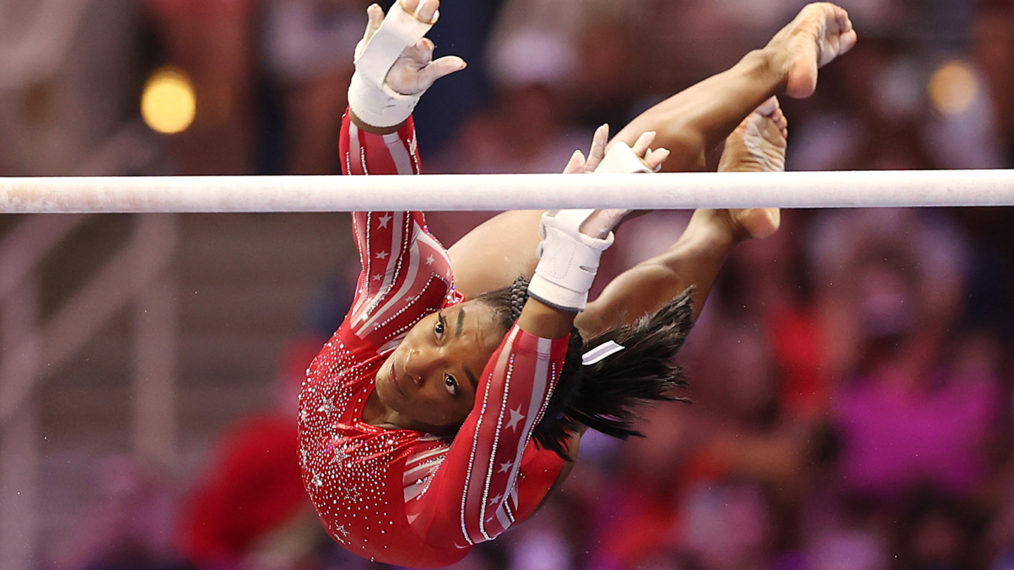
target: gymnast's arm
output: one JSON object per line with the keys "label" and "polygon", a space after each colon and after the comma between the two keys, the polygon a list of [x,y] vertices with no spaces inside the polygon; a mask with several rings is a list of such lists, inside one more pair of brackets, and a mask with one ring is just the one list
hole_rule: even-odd
{"label": "gymnast's arm", "polygon": [[439,0],[400,0],[391,7],[386,17],[379,5],[373,4],[367,8],[368,21],[364,36],[357,46],[355,52],[356,69],[349,87],[349,109],[347,116],[361,131],[382,136],[398,132],[410,118],[411,113],[419,99],[437,79],[465,68],[467,64],[459,57],[450,55],[433,60],[434,43],[424,36],[439,17]]}
{"label": "gymnast's arm", "polygon": [[482,374],[473,410],[455,437],[450,449],[432,479],[426,492],[406,504],[406,512],[414,530],[430,544],[445,547],[455,545],[462,547],[493,539],[516,522],[518,512],[532,510],[518,500],[517,485],[525,449],[555,385],[566,354],[569,334],[574,313],[558,310],[531,299],[525,306],[517,323],[508,333],[500,348],[494,353]]}
{"label": "gymnast's arm", "polygon": [[[428,233],[422,213],[409,211],[352,212],[353,233],[362,268],[357,282],[356,299],[350,311],[349,322],[357,335],[381,347],[412,322],[419,310],[439,308],[444,300],[443,296],[453,280],[445,251],[437,239]],[[385,173],[390,174],[417,174],[419,170],[411,117],[399,125],[396,130],[385,134],[374,133],[362,128],[350,114],[346,113],[340,130],[339,147],[345,174]],[[413,303],[416,310],[406,311],[405,306]]]}
{"label": "gymnast's arm", "polygon": [[629,123],[615,138],[629,143],[646,130],[657,130],[659,144],[671,150],[672,154],[663,166],[665,171],[690,171],[703,169],[705,162],[705,153],[714,148],[753,110],[770,97],[783,92],[792,97],[800,98],[810,96],[816,88],[818,69],[851,49],[858,39],[846,10],[826,2],[808,4],[762,48],[749,52],[731,68],[696,84],[653,107]]}
{"label": "gymnast's arm", "polygon": [[[433,44],[423,36],[437,17],[438,0],[405,0],[394,5],[386,16],[376,3],[367,9],[368,21],[363,39],[355,50],[356,71],[349,87],[349,107],[343,119],[338,143],[343,174],[419,174],[420,165],[411,113],[417,100],[436,79],[464,67],[464,62],[455,56],[432,60]],[[422,212],[394,212],[354,212],[352,216],[354,233],[363,269],[357,285],[357,301],[352,310],[357,334],[383,335],[403,324],[387,312],[403,315],[396,309],[411,296],[395,295],[407,283],[420,287],[437,278],[449,286],[451,279],[449,266],[438,272],[431,263],[406,263],[402,261],[446,258],[444,248],[426,230]],[[419,272],[428,272],[429,279],[417,279]],[[386,327],[378,327],[374,321],[388,323]]]}
{"label": "gymnast's arm", "polygon": [[438,545],[463,547],[496,537],[522,516],[532,513],[533,503],[543,497],[528,497],[519,503],[518,478],[525,449],[538,422],[542,418],[566,357],[569,336],[576,313],[585,306],[588,288],[596,272],[599,254],[612,243],[611,230],[616,219],[611,211],[561,211],[543,220],[544,234],[541,259],[529,288],[529,297],[518,319],[488,363],[477,391],[473,410],[455,437],[450,449],[434,476],[427,491],[406,505],[406,512],[415,530],[428,542]]}
{"label": "gymnast's arm", "polygon": [[735,244],[746,237],[730,217],[728,210],[696,210],[687,228],[677,241],[665,251],[626,270],[609,282],[600,294],[579,317],[576,325],[585,338],[590,338],[644,315],[655,312],[686,289],[693,286],[693,320],[699,314],[722,266]]}
{"label": "gymnast's arm", "polygon": [[420,174],[420,162],[417,147],[414,142],[415,138],[414,123],[411,116],[397,126],[380,129],[365,124],[356,117],[350,108],[343,117],[339,139],[339,153],[343,174],[350,175],[383,174]]}

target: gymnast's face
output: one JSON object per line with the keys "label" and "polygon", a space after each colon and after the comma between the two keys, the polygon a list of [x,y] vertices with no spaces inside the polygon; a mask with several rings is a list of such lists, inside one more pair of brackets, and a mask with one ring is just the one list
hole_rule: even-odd
{"label": "gymnast's face", "polygon": [[409,331],[403,341],[388,357],[376,377],[376,394],[382,404],[397,414],[395,424],[402,428],[415,429],[441,435],[454,434],[472,408],[479,379],[488,360],[501,342],[504,332],[498,324],[491,309],[483,303],[465,302],[426,316]]}

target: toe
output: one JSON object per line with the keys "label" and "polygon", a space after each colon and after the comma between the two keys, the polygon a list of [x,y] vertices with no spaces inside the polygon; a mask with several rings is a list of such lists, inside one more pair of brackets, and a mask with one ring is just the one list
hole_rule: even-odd
{"label": "toe", "polygon": [[776,96],[772,96],[759,106],[757,107],[756,111],[762,115],[769,116],[776,112],[779,108],[779,102]]}

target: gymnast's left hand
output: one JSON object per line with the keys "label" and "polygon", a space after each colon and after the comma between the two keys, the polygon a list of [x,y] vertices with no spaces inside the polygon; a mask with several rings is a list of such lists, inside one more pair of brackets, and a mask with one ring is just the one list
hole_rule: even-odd
{"label": "gymnast's left hand", "polygon": [[[405,49],[390,68],[385,79],[386,86],[397,93],[404,95],[415,95],[424,92],[438,79],[465,68],[467,64],[463,59],[457,56],[446,56],[433,60],[433,54],[435,46],[429,38],[423,38]],[[437,15],[440,0],[399,0],[401,9],[424,22],[432,22]],[[357,48],[357,56],[383,23],[384,15],[382,8],[374,3],[367,10],[369,20],[363,39]]]}
{"label": "gymnast's left hand", "polygon": [[[563,172],[566,174],[595,172],[606,153],[609,130],[607,123],[597,128],[593,136],[587,159],[580,150],[575,150]],[[671,152],[665,148],[653,149],[649,148],[656,135],[655,131],[649,131],[641,134],[632,148],[636,156],[648,170],[656,172],[660,169],[663,162]]]}
{"label": "gymnast's left hand", "polygon": [[[608,127],[604,125],[596,130],[587,161],[579,150],[575,152],[563,173],[582,173],[595,172],[604,157],[608,135]],[[642,167],[649,172],[657,172],[670,153],[666,148],[651,149],[650,145],[654,141],[656,133],[652,130],[641,134],[630,149],[625,152],[629,155],[631,149],[634,156],[629,159],[636,166],[635,158],[640,161]],[[632,211],[628,209],[603,209],[594,211],[581,225],[580,231],[587,235],[600,238],[605,236],[622,222]],[[610,173],[622,173],[617,170],[610,170]]]}

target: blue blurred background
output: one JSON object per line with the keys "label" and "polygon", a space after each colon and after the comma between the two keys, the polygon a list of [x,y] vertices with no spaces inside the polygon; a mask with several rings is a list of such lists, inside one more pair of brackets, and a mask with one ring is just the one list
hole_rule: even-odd
{"label": "blue blurred background", "polygon": [[[680,360],[688,370],[693,405],[666,405],[646,411],[643,429],[650,437],[622,443],[586,435],[581,460],[562,491],[529,522],[471,554],[458,568],[915,569],[1014,569],[1014,310],[1014,216],[1008,208],[783,211],[783,229],[772,238],[743,245],[732,256]],[[308,360],[345,313],[356,268],[347,214],[0,215],[0,567],[7,568],[370,568],[327,539],[301,489],[295,452],[294,394]],[[337,135],[354,48],[366,22],[362,0],[0,0],[0,176],[338,173]],[[471,66],[431,88],[415,114],[425,171],[433,173],[556,172],[602,121],[617,128],[647,106],[731,65],[764,42],[803,5],[795,0],[443,0],[440,24],[431,32],[439,54],[461,54]],[[789,170],[1011,168],[1014,164],[1014,3],[1003,0],[855,0],[846,4],[861,38],[856,49],[823,70],[815,97],[781,102],[790,123]],[[605,274],[618,271],[674,242],[686,222],[687,212],[659,212],[627,224],[603,265]],[[448,245],[489,214],[432,213],[430,227]]]}

